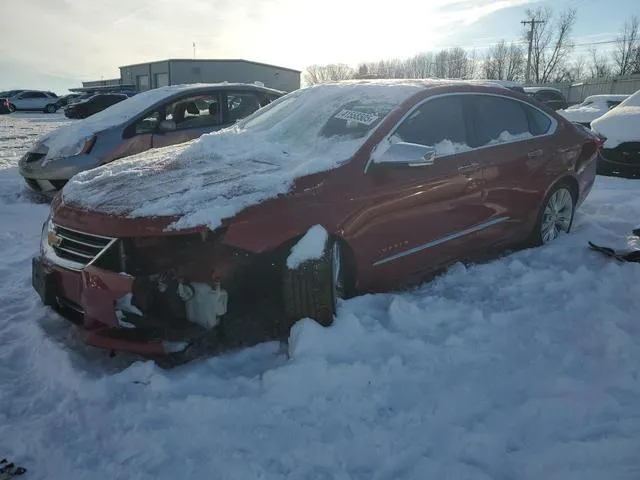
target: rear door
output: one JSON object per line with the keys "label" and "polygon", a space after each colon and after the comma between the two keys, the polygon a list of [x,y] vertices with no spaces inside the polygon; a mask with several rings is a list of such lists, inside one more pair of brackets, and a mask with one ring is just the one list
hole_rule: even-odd
{"label": "rear door", "polygon": [[512,98],[491,94],[475,94],[470,96],[473,124],[472,145],[476,148],[483,174],[483,203],[490,212],[490,219],[509,218],[497,227],[486,231],[480,241],[489,245],[498,245],[512,243],[512,235],[521,236],[523,227],[529,224],[532,215],[537,215],[537,209],[540,202],[541,183],[545,182],[543,169],[553,156],[555,150],[553,136],[556,124],[554,119],[531,105]]}
{"label": "rear door", "polygon": [[[476,152],[468,146],[467,102],[465,95],[447,95],[429,99],[401,122],[386,144],[399,141],[435,147],[438,153],[434,165],[414,167],[408,166],[388,167],[371,164],[364,178],[367,206],[349,226],[350,240],[359,259],[358,264],[368,266],[360,277],[369,278],[370,284],[362,287],[375,289],[376,285],[386,285],[389,280],[400,280],[431,271],[456,259],[463,258],[476,230],[486,228],[487,211],[481,203],[481,172]],[[384,140],[378,149],[386,149]]]}

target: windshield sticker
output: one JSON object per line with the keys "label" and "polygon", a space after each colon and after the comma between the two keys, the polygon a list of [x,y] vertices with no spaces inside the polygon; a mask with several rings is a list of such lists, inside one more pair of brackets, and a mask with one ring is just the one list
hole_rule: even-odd
{"label": "windshield sticker", "polygon": [[366,125],[370,125],[379,119],[378,115],[361,112],[345,109],[344,109],[334,116],[334,118],[339,119],[360,123]]}

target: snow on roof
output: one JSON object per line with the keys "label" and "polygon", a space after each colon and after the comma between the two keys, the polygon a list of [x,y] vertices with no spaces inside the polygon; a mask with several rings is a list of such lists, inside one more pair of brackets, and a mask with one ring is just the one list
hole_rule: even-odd
{"label": "snow on roof", "polygon": [[353,81],[315,86],[295,91],[281,98],[230,128],[202,136],[198,140],[175,146],[152,150],[107,164],[99,168],[78,174],[65,186],[63,194],[66,202],[110,213],[125,214],[131,217],[156,216],[182,216],[171,228],[187,228],[204,225],[215,229],[224,218],[231,217],[245,208],[287,192],[296,178],[337,167],[354,154],[379,122],[405,100],[424,87],[425,81]]}
{"label": "snow on roof", "polygon": [[569,121],[581,123],[589,123],[607,113],[610,109],[608,102],[614,101],[621,102],[629,96],[627,95],[593,95],[588,97],[580,104],[571,106],[566,109],[557,111],[557,113],[563,116]]}
{"label": "snow on roof", "polygon": [[639,90],[619,104],[619,105],[591,123],[592,129],[607,138],[604,148],[614,148],[625,142],[640,142],[640,90]]}
{"label": "snow on roof", "polygon": [[629,97],[629,94],[596,94],[598,95],[593,95],[586,97],[583,103],[590,101],[606,100],[617,101],[623,101]]}
{"label": "snow on roof", "polygon": [[209,88],[220,84],[189,84],[163,87],[143,92],[133,96],[87,118],[63,127],[40,138],[36,145],[44,144],[48,149],[47,155],[43,164],[75,154],[82,148],[86,139],[96,133],[121,124],[129,120],[160,102],[180,92]]}
{"label": "snow on roof", "polygon": [[558,89],[550,87],[536,86],[530,87],[532,86],[525,86],[524,88],[525,92],[530,93],[535,93],[541,91],[548,91],[546,90],[554,91],[560,93],[562,92]]}

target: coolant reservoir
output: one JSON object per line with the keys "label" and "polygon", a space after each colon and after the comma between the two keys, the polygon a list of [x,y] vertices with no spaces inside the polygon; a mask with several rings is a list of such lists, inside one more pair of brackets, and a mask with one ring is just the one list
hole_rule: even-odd
{"label": "coolant reservoir", "polygon": [[198,324],[207,329],[212,329],[218,325],[219,321],[219,317],[226,313],[228,296],[227,292],[218,285],[214,288],[207,284],[201,283],[190,283],[178,285],[178,294],[185,303],[186,316],[189,321]]}

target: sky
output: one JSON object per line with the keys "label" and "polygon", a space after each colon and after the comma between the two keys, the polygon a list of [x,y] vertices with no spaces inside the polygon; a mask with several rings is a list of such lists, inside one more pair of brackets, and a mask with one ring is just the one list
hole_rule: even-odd
{"label": "sky", "polygon": [[[242,58],[302,70],[310,64],[342,62],[354,65],[361,61],[410,56],[416,53],[458,46],[481,52],[502,39],[517,41],[522,39],[522,21],[528,8],[551,6],[556,12],[572,6],[578,10],[572,39],[578,44],[575,55],[587,54],[592,43],[613,40],[629,17],[640,14],[640,2],[633,0],[398,0],[389,3],[376,0],[324,0],[320,3],[305,0],[129,0],[23,0],[5,5],[0,40],[0,89],[19,88],[43,88],[63,93],[69,87],[80,86],[81,81],[119,77],[119,66],[169,58],[192,58],[194,41],[196,58]],[[612,44],[598,44],[600,51],[611,50]]]}

